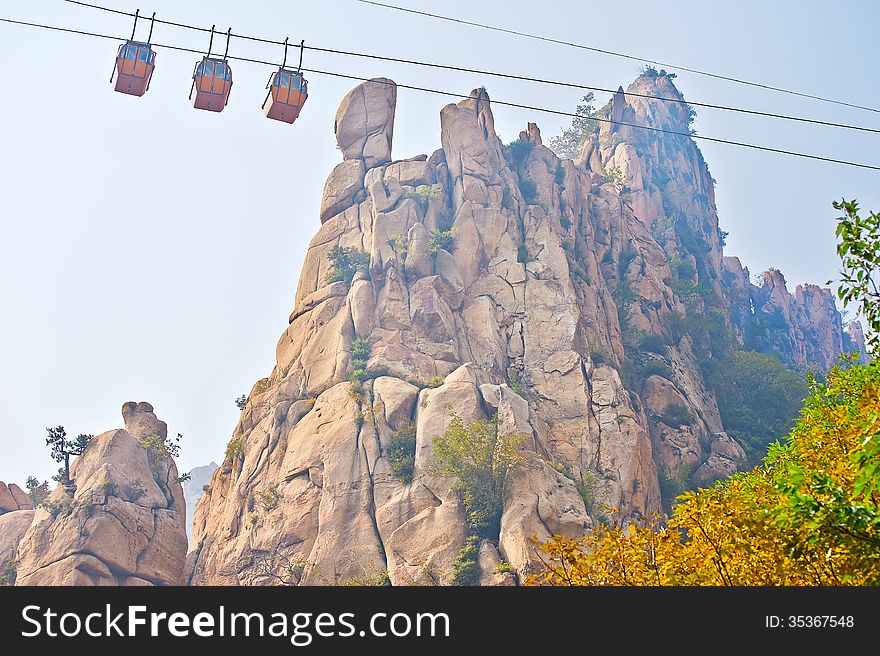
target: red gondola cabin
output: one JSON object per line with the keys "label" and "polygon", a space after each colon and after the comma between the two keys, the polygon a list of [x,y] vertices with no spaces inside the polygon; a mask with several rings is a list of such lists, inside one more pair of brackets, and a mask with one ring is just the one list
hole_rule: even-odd
{"label": "red gondola cabin", "polygon": [[136,96],[143,96],[149,88],[151,77],[154,71],[156,54],[148,43],[138,42],[130,40],[119,47],[113,74],[111,80],[115,91]]}
{"label": "red gondola cabin", "polygon": [[299,71],[292,71],[283,67],[273,74],[268,84],[269,92],[263,106],[265,114],[268,118],[289,123],[293,123],[299,115],[308,97],[308,83]]}
{"label": "red gondola cabin", "polygon": [[227,61],[223,59],[205,57],[196,64],[193,75],[195,96],[191,96],[194,108],[215,112],[221,112],[225,107],[228,101],[232,85],[232,71]]}

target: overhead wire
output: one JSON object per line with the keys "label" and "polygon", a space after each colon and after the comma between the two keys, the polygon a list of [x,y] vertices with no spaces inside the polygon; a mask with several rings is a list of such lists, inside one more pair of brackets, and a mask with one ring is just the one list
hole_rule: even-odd
{"label": "overhead wire", "polygon": [[[618,90],[602,87],[487,70],[395,57],[301,44],[287,44],[291,47],[327,53],[451,71],[467,73],[587,91],[614,94]],[[842,123],[804,117],[719,104],[689,100],[646,93],[625,91],[625,95],[671,103],[691,106],[822,126],[880,134],[880,129],[846,123]],[[68,3],[133,18],[134,13],[76,0],[63,0]],[[231,37],[268,44],[283,46],[286,42],[231,32]],[[155,18],[155,22],[180,28],[208,33],[210,29],[178,22]]]}
{"label": "overhead wire", "polygon": [[[68,3],[128,17],[134,18],[136,13],[134,13],[76,0],[62,0]],[[211,29],[157,18],[149,19],[142,16],[140,17],[145,20],[152,20],[156,23],[186,29],[210,33]],[[281,41],[234,33],[230,36],[241,39],[246,40],[274,45],[284,45],[284,41]],[[289,43],[289,47],[299,48],[300,44]]]}
{"label": "overhead wire", "polygon": [[[592,117],[595,121],[671,135],[740,147],[756,150],[872,170],[880,171],[880,166],[867,164],[756,144],[696,134],[598,117]],[[128,38],[31,22],[0,18],[0,22],[73,34],[126,42]],[[586,118],[580,114],[501,100],[491,100],[492,104],[568,117]],[[412,85],[401,84],[389,81],[384,83],[405,89],[458,98],[469,97],[470,93],[459,93]],[[359,81],[381,81],[354,75],[303,67],[303,71],[316,74]],[[152,42],[153,47],[202,55],[204,51],[175,45]],[[227,59],[275,67],[278,63],[258,59],[229,55]]]}
{"label": "overhead wire", "polygon": [[702,70],[658,61],[587,45],[490,25],[394,5],[370,0],[357,0],[361,3],[445,21],[452,22],[517,36],[595,52],[607,55],[678,70],[735,83],[838,105],[871,112],[880,113],[880,109],[876,108],[802,92]]}

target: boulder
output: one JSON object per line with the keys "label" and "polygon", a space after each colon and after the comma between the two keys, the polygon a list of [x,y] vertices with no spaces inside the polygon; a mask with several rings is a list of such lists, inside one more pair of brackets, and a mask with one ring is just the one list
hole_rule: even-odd
{"label": "boulder", "polygon": [[499,543],[500,554],[517,572],[521,580],[535,571],[540,559],[536,545],[549,540],[552,535],[582,536],[592,525],[592,521],[586,511],[584,502],[572,481],[533,455],[510,474],[505,488],[504,503]]}
{"label": "boulder", "polygon": [[386,78],[374,78],[355,87],[343,99],[336,114],[335,131],[337,143],[345,160],[356,159],[363,160],[365,167],[369,169],[391,161],[391,154],[397,94],[396,83]]}
{"label": "boulder", "polygon": [[112,430],[95,437],[71,467],[72,489],[60,486],[49,495],[35,512],[31,524],[20,543],[17,585],[126,585],[137,579],[137,584],[178,585],[182,583],[187,546],[185,503],[174,460],[155,441],[141,442],[146,437],[168,435],[165,423],[157,419],[150,404],[129,402],[122,407],[127,429]]}
{"label": "boulder", "polygon": [[478,553],[478,561],[480,568],[480,586],[513,586],[517,583],[516,578],[510,568],[501,558],[495,545],[486,539],[480,542]]}
{"label": "boulder", "polygon": [[423,185],[432,185],[435,181],[434,172],[434,168],[426,159],[417,158],[393,163],[386,167],[384,171],[384,177],[386,181],[393,178],[397,180],[401,185],[415,187]]}
{"label": "boulder", "polygon": [[157,436],[164,440],[167,436],[167,424],[157,418],[152,405],[146,402],[131,402],[123,404],[122,413],[125,424],[125,429],[132,437],[141,438],[152,436]]}
{"label": "boulder", "polygon": [[501,142],[494,130],[494,120],[488,94],[484,88],[472,90],[468,98],[456,104],[448,104],[441,112],[441,141],[449,169],[449,174],[454,184],[454,203],[456,210],[466,201],[481,205],[500,207],[503,194],[501,172],[504,166]]}
{"label": "boulder", "polygon": [[9,492],[17,505],[19,510],[30,510],[34,507],[32,502],[28,496],[18,485],[11,483],[8,487]]}
{"label": "boulder", "polygon": [[14,497],[6,484],[0,481],[0,513],[3,513],[18,510],[18,505]]}

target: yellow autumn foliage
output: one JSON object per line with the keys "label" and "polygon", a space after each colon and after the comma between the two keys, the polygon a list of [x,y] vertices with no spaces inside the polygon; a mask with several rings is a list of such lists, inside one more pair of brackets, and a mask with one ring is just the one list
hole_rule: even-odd
{"label": "yellow autumn foliage", "polygon": [[785,443],[773,445],[761,466],[717,483],[713,487],[683,494],[665,526],[660,519],[623,526],[600,526],[581,540],[557,536],[539,547],[545,556],[544,570],[528,578],[527,585],[725,585],[748,586],[783,585],[880,585],[880,368],[876,363],[833,370],[824,384],[814,380],[797,424]]}

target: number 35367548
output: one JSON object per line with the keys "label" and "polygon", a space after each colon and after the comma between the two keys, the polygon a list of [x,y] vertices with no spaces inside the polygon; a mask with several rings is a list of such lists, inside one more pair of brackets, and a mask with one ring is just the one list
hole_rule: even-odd
{"label": "number 35367548", "polygon": [[854,628],[854,616],[816,615],[797,615],[785,616],[767,615],[765,618],[765,627],[770,628]]}

